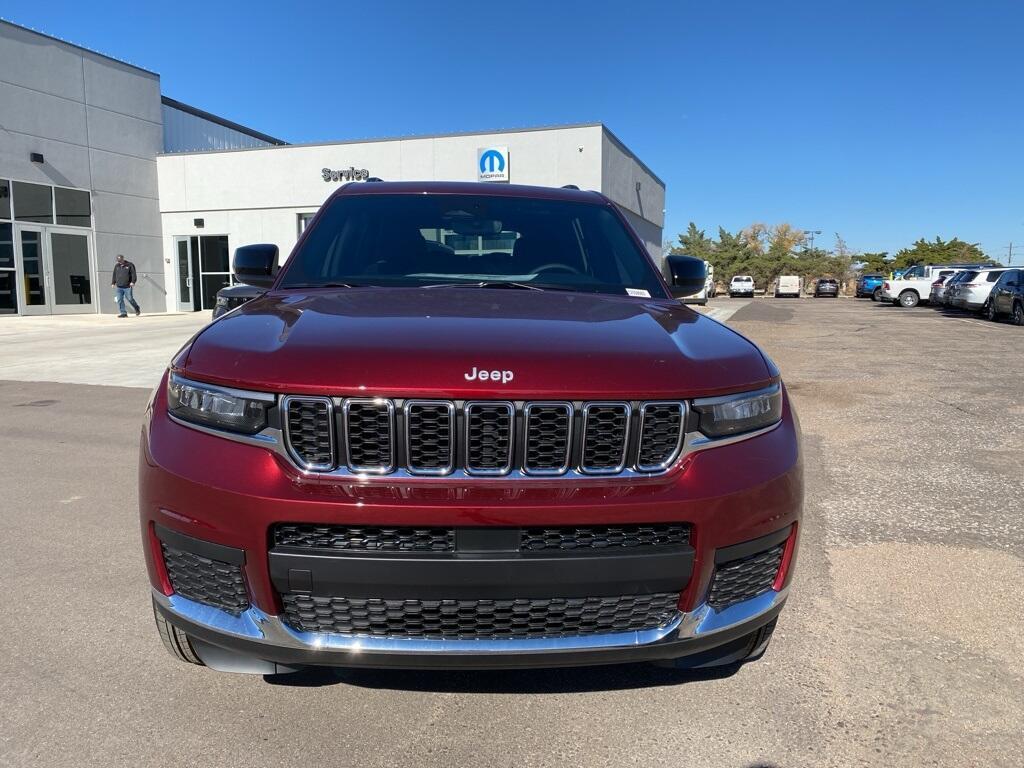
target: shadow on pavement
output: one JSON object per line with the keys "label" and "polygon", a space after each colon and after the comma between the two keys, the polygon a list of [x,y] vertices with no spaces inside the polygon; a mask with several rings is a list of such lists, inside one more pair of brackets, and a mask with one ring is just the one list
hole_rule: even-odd
{"label": "shadow on pavement", "polygon": [[385,670],[311,667],[291,674],[263,676],[270,685],[293,687],[318,687],[341,684],[375,689],[446,693],[503,693],[540,694],[577,693],[681,685],[686,683],[729,678],[738,671],[738,665],[704,670],[681,670],[657,667],[652,664],[629,664],[595,667],[518,670]]}

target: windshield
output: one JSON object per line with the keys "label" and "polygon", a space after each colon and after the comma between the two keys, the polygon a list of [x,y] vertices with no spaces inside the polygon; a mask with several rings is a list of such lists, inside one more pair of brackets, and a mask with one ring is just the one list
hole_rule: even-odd
{"label": "windshield", "polygon": [[374,195],[339,197],[329,204],[285,268],[279,287],[354,286],[437,286],[466,285],[549,289],[666,298],[665,291],[648,257],[629,234],[618,217],[604,205],[514,197],[426,194],[422,195]]}

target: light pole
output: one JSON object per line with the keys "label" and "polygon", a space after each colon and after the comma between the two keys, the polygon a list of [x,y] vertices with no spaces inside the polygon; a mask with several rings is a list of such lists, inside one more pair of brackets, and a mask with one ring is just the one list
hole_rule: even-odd
{"label": "light pole", "polygon": [[812,250],[814,249],[814,243],[815,235],[819,235],[823,232],[819,230],[804,230],[805,235],[809,236],[810,244],[809,248]]}

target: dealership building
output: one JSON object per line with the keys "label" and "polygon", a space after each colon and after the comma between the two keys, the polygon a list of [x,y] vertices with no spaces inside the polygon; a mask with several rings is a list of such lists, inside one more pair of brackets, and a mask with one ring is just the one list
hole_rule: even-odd
{"label": "dealership building", "polygon": [[601,191],[617,204],[656,259],[661,254],[665,184],[601,123],[371,140],[291,144],[161,95],[159,74],[0,19],[0,315],[117,312],[109,282],[114,259],[120,253],[137,266],[136,298],[146,311],[188,312],[212,309],[217,290],[230,283],[230,254],[241,244],[272,242],[286,255],[317,208],[340,184],[384,180],[446,180],[576,187]]}

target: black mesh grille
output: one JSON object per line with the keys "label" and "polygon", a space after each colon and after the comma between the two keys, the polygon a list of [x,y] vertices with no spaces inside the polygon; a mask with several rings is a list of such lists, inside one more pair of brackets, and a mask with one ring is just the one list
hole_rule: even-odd
{"label": "black mesh grille", "polygon": [[680,523],[616,526],[596,526],[529,528],[522,531],[520,548],[524,551],[605,549],[683,545],[689,543],[689,525]]}
{"label": "black mesh grille", "polygon": [[571,424],[571,408],[566,405],[534,405],[528,412],[526,436],[527,435],[524,466],[528,471],[543,472],[553,472],[562,470],[567,467]]}
{"label": "black mesh grille", "polygon": [[715,608],[723,608],[741,601],[746,600],[768,591],[776,578],[785,546],[781,544],[769,550],[744,559],[728,562],[716,567],[707,603]]}
{"label": "black mesh grille", "polygon": [[467,429],[466,466],[470,471],[491,472],[502,472],[511,468],[511,443],[513,416],[512,406],[508,404],[493,404],[473,403],[466,408]]}
{"label": "black mesh grille", "polygon": [[656,403],[647,405],[643,412],[638,463],[638,467],[652,469],[661,467],[671,461],[678,448],[683,415],[683,406],[677,403]]}
{"label": "black mesh grille", "polygon": [[452,469],[454,464],[453,437],[454,423],[454,407],[446,403],[410,403],[407,409],[408,451],[408,465],[413,471],[446,472]]}
{"label": "black mesh grille", "polygon": [[598,471],[616,471],[622,467],[625,458],[628,424],[628,406],[624,404],[610,404],[608,405],[593,405],[588,408],[586,415],[582,466],[585,470]]}
{"label": "black mesh grille", "polygon": [[333,467],[334,463],[330,409],[326,401],[292,399],[288,401],[287,416],[288,435],[292,450],[300,462],[306,466]]}
{"label": "black mesh grille", "polygon": [[186,598],[222,609],[236,615],[247,609],[249,605],[240,567],[173,548],[161,542],[165,566],[174,591]]}
{"label": "black mesh grille", "polygon": [[286,622],[299,631],[406,638],[444,638],[457,639],[490,638],[562,637],[653,629],[667,625],[677,614],[678,593],[605,597],[489,600],[396,600],[317,597],[293,594],[283,594]]}
{"label": "black mesh grille", "polygon": [[454,528],[370,527],[306,524],[279,524],[273,528],[273,540],[275,545],[292,547],[326,549],[348,551],[421,552],[454,551]]}
{"label": "black mesh grille", "polygon": [[393,463],[393,421],[392,412],[388,402],[349,402],[346,421],[348,457],[349,466],[358,469],[389,469]]}

